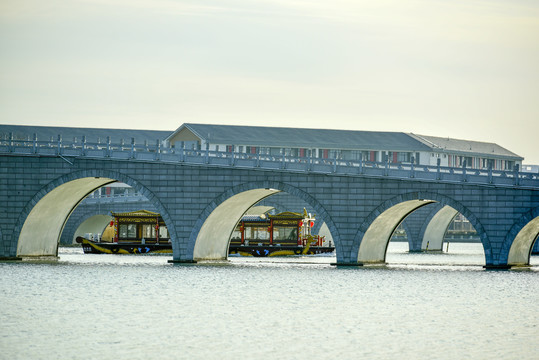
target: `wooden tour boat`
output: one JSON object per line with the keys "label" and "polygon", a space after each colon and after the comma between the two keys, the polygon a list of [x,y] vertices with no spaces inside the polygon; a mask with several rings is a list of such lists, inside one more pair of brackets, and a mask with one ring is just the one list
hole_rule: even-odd
{"label": "wooden tour boat", "polygon": [[311,230],[314,225],[315,217],[310,215],[304,208],[304,213],[285,212],[274,215],[248,215],[243,217],[233,233],[230,243],[229,250],[229,254],[238,254],[244,256],[253,256],[257,257],[272,256],[305,255],[309,255],[334,252],[335,247],[323,237],[311,234]]}
{"label": "wooden tour boat", "polygon": [[[311,229],[314,225],[315,217],[310,215],[305,209],[303,215],[299,213],[285,212],[274,215],[247,215],[242,217],[231,237],[229,248],[229,255],[264,257],[269,256],[308,255],[324,253],[331,253],[335,249],[333,245],[323,237],[311,234]],[[133,254],[158,253],[172,253],[172,248],[166,225],[158,213],[145,210],[140,210],[135,212],[119,213],[111,213],[114,219],[107,226],[100,241],[95,241],[81,237],[77,237],[76,241],[81,244],[84,253]]]}
{"label": "wooden tour boat", "polygon": [[172,253],[172,248],[167,228],[159,213],[143,210],[133,211],[135,212],[117,213],[111,212],[111,215],[114,219],[107,225],[99,242],[77,236],[76,241],[82,245],[84,253],[102,254],[100,253],[116,254],[166,253]]}

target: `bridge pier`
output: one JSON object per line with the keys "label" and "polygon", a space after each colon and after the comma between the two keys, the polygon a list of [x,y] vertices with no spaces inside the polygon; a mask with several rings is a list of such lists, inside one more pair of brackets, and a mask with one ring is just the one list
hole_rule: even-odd
{"label": "bridge pier", "polygon": [[444,237],[451,222],[459,212],[448,205],[446,205],[433,214],[424,228],[422,228],[422,236],[421,251],[442,251]]}

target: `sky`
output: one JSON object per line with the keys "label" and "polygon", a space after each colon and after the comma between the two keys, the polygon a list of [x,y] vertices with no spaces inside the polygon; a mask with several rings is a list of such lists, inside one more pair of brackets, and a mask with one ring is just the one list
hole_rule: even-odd
{"label": "sky", "polygon": [[196,123],[409,132],[418,134],[494,142],[525,158],[525,164],[539,164],[539,0],[215,0],[1,0],[0,8],[0,124],[172,130],[187,122]]}

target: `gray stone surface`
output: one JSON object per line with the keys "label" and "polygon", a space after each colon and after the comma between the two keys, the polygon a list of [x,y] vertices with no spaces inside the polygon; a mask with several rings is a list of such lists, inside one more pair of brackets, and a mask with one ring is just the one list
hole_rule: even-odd
{"label": "gray stone surface", "polygon": [[[19,240],[23,226],[33,225],[26,223],[33,208],[53,190],[63,191],[68,183],[87,178],[90,185],[96,177],[122,181],[144,195],[164,219],[169,229],[173,245],[174,260],[192,260],[198,235],[204,223],[216,208],[232,196],[254,189],[277,189],[305,201],[320,218],[324,219],[332,235],[337,248],[337,262],[342,263],[356,263],[361,257],[359,253],[362,241],[370,226],[376,219],[394,206],[407,201],[426,199],[452,207],[464,215],[476,229],[484,248],[486,264],[492,266],[507,265],[511,246],[516,234],[536,216],[539,205],[539,191],[535,189],[512,187],[499,187],[461,183],[425,181],[355,175],[307,173],[251,168],[222,167],[190,164],[102,159],[70,158],[70,163],[59,157],[8,155],[0,155],[0,199],[1,203],[0,230],[2,237],[0,245],[0,257],[9,257],[31,254],[17,253],[17,247],[24,249]],[[61,228],[67,218],[63,215],[50,219],[53,229]],[[58,243],[60,232],[49,236],[47,241]],[[398,225],[403,219],[397,217],[386,226]],[[25,237],[24,242],[38,241]],[[51,244],[45,243],[43,248],[48,250]],[[524,243],[532,246],[532,239]],[[381,237],[380,242],[390,241]],[[58,214],[65,212],[63,207]]]}

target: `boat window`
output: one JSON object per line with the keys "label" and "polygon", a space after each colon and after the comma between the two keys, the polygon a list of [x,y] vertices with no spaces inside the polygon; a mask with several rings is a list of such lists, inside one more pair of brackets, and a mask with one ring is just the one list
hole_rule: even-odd
{"label": "boat window", "polygon": [[127,236],[127,225],[125,224],[120,224],[119,227],[119,238],[126,238]]}
{"label": "boat window", "polygon": [[161,226],[159,229],[159,237],[162,238],[169,238],[168,229],[166,226]]}
{"label": "boat window", "polygon": [[156,236],[155,225],[151,224],[144,224],[143,226],[142,237],[147,239],[152,238],[154,238],[155,240]]}
{"label": "boat window", "polygon": [[119,238],[125,239],[130,238],[137,238],[136,224],[120,224],[119,227]]}
{"label": "boat window", "polygon": [[256,227],[246,226],[245,229],[245,239],[250,240],[269,240],[269,233],[266,226],[260,227]]}
{"label": "boat window", "polygon": [[231,239],[234,240],[240,240],[241,238],[241,233],[240,231],[236,229],[232,234],[232,235]]}
{"label": "boat window", "polygon": [[294,226],[294,228],[290,227],[275,227],[274,230],[273,235],[273,239],[276,240],[291,240],[296,241],[297,239],[297,230]]}

